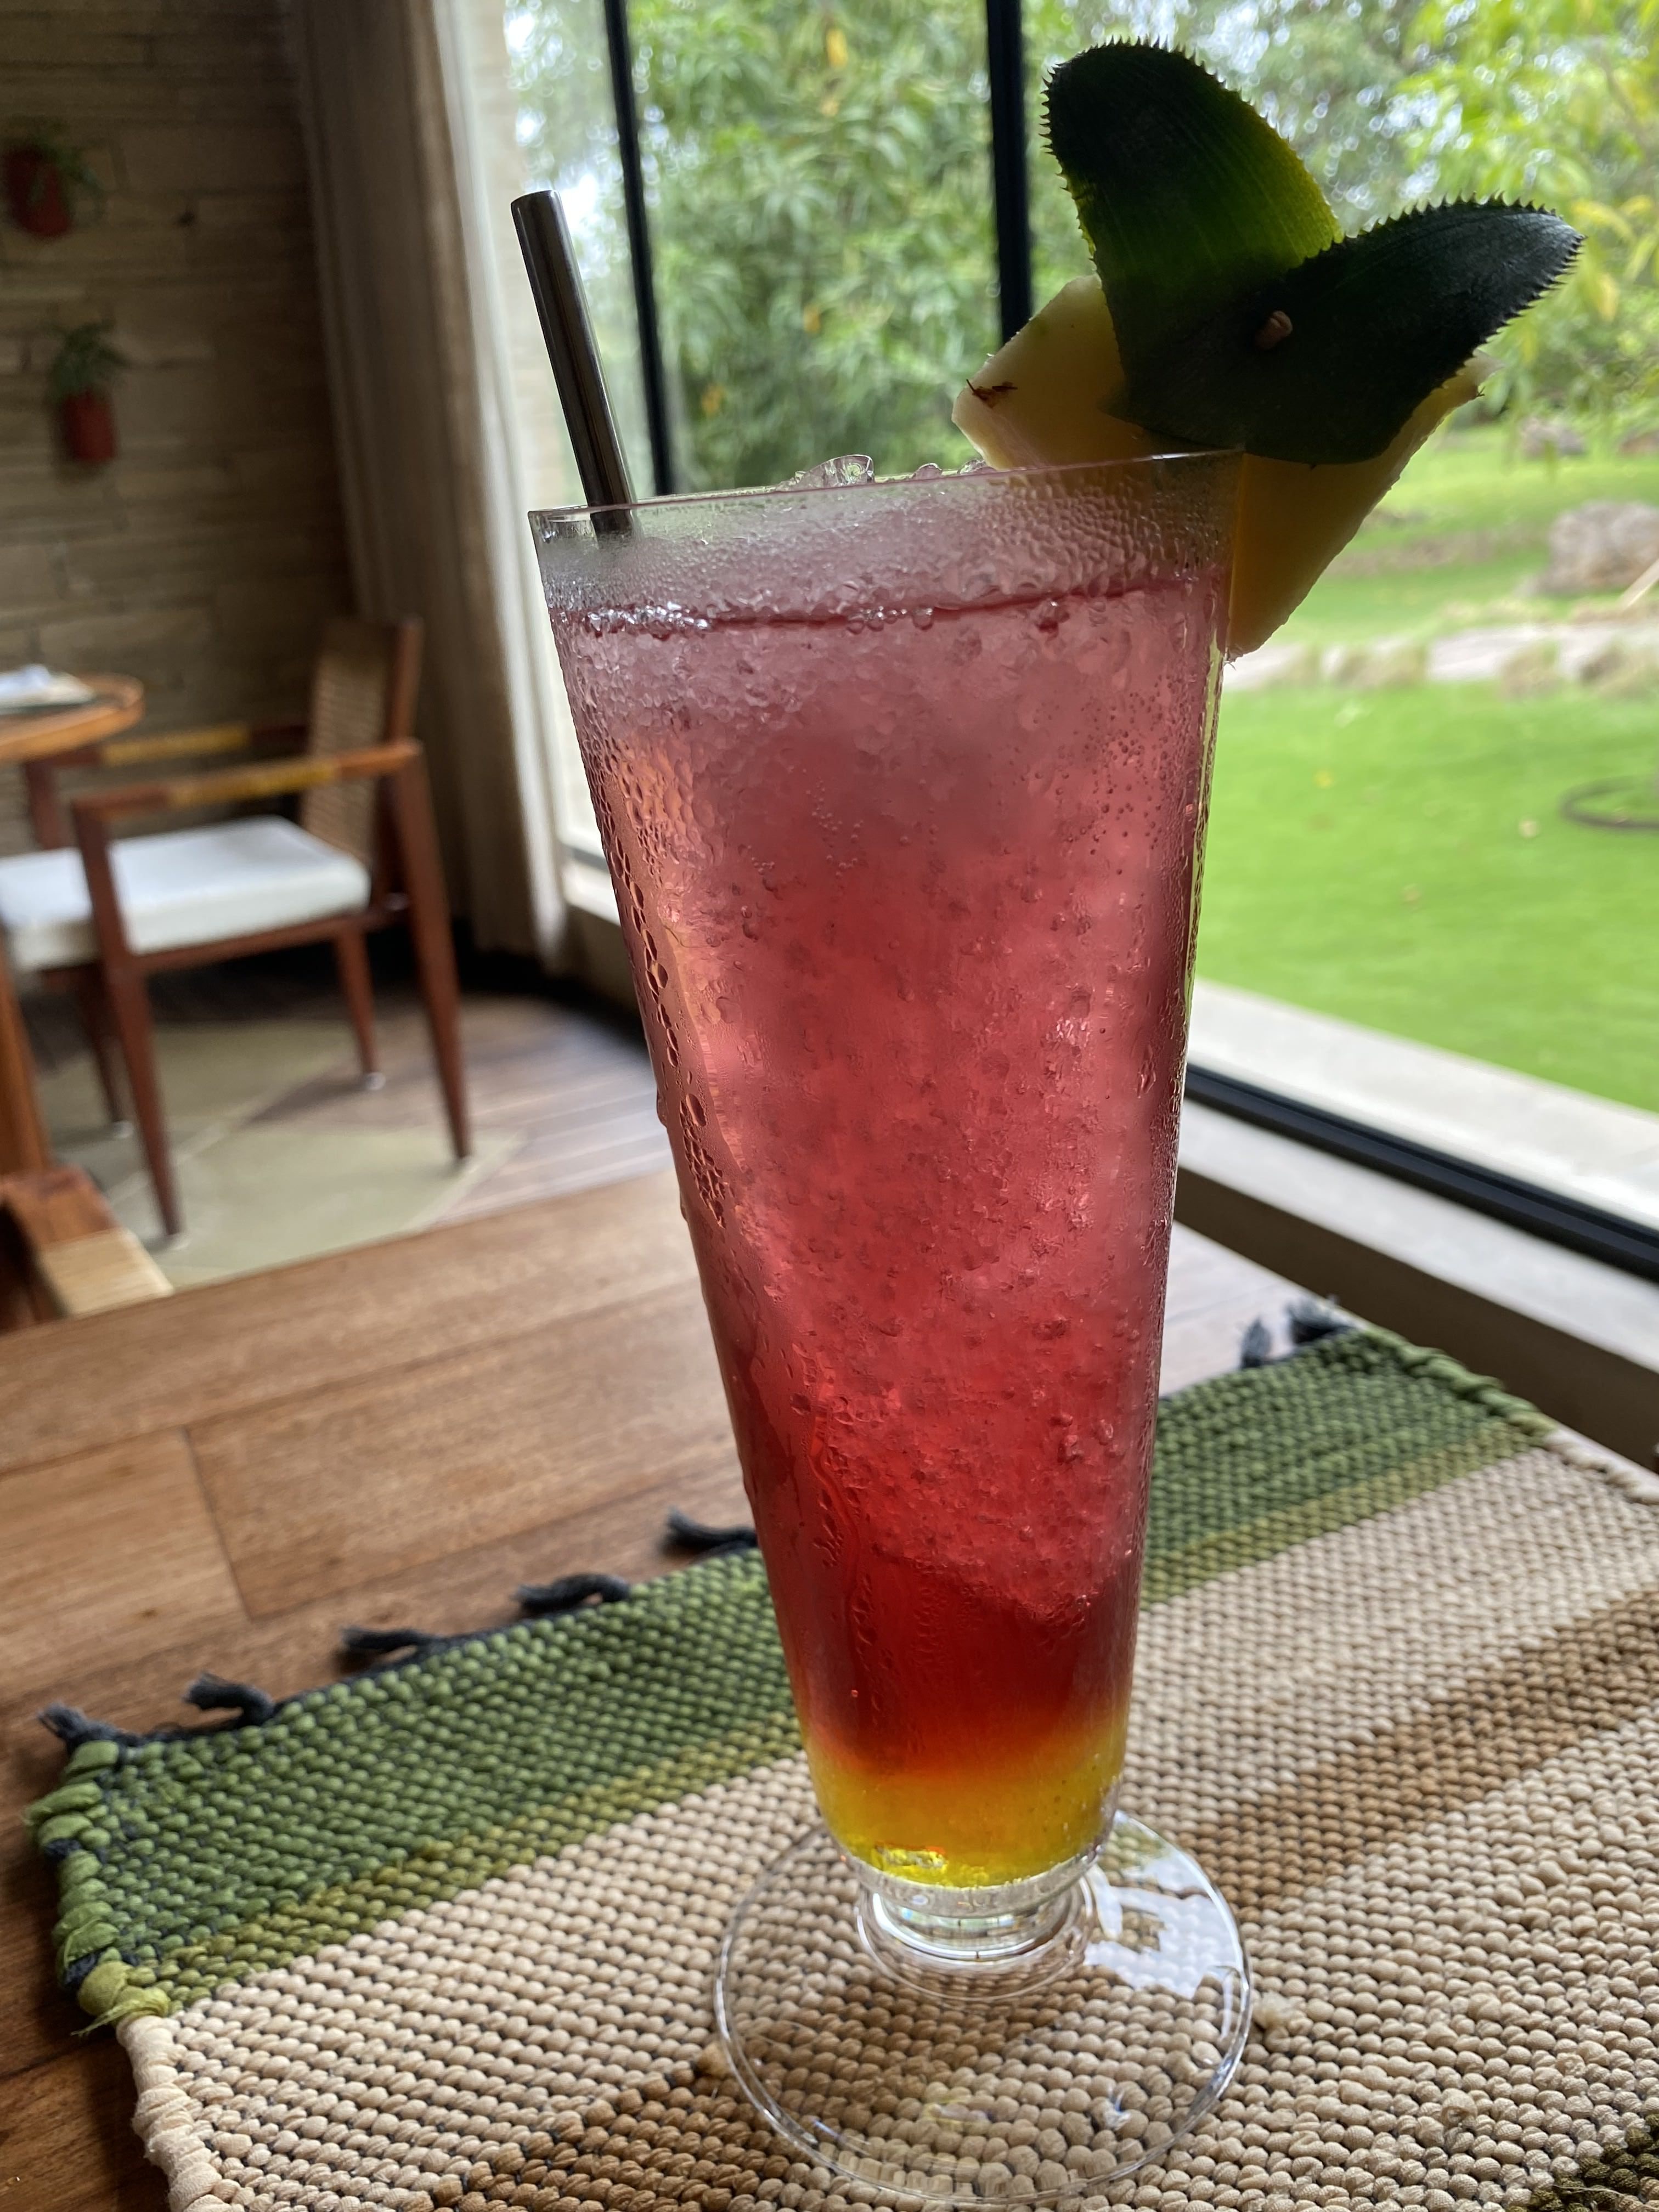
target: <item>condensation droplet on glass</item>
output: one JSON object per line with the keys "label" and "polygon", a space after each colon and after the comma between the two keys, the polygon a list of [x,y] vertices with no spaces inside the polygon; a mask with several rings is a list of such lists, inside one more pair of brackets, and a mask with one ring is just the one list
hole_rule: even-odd
{"label": "condensation droplet on glass", "polygon": [[913,607],[910,612],[910,619],[918,630],[927,630],[932,627],[935,618],[934,608],[926,605]]}

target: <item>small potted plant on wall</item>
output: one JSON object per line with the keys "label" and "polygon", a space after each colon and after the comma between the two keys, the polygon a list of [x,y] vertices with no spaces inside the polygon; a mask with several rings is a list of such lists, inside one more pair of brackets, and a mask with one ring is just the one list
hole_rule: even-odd
{"label": "small potted plant on wall", "polygon": [[101,208],[104,187],[89,166],[84,151],[72,143],[61,125],[46,122],[19,123],[6,132],[3,156],[3,178],[6,198],[13,218],[21,228],[40,238],[57,238],[67,233],[87,207]]}
{"label": "small potted plant on wall", "polygon": [[117,437],[109,387],[114,374],[127,365],[123,356],[108,342],[109,323],[93,321],[65,332],[48,373],[48,397],[56,410],[66,453],[73,461],[96,464],[108,463],[117,456]]}

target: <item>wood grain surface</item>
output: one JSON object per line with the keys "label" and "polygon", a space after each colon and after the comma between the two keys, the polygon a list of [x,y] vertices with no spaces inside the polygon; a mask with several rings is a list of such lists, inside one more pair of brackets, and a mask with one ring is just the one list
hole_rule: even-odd
{"label": "wood grain surface", "polygon": [[503,1333],[545,1328],[626,1297],[696,1279],[671,1175],[660,1174],[469,1222],[418,1239],[398,1239],[211,1286],[167,1304],[137,1307],[75,1323],[74,1338],[35,1336],[27,1352],[0,1340],[0,1469],[31,1464],[138,1432],[240,1413],[501,1341]]}
{"label": "wood grain surface", "polygon": [[[161,2177],[143,2165],[130,2123],[134,2096],[124,2053],[106,2033],[76,2040],[82,2016],[55,1988],[50,1950],[54,1880],[22,1836],[21,1808],[54,1784],[62,1754],[35,1715],[54,1698],[139,1730],[180,1721],[179,1692],[204,1668],[285,1696],[337,1675],[342,1623],[455,1631],[514,1619],[514,1586],[589,1567],[642,1578],[677,1564],[661,1536],[672,1505],[717,1522],[747,1513],[672,1178],[658,1174],[0,1340],[0,2212],[163,2212]],[[1166,1385],[1232,1364],[1240,1328],[1289,1287],[1213,1246],[1177,1231],[1166,1338]]]}

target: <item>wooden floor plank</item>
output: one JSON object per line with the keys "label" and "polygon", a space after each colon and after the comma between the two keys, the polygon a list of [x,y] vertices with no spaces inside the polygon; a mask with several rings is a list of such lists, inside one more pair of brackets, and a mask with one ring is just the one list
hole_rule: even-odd
{"label": "wooden floor plank", "polygon": [[[0,2078],[72,2051],[86,2017],[58,1983],[52,1933],[58,1909],[56,1870],[38,1853],[22,1822],[23,1809],[58,1784],[63,1764],[63,1747],[37,1720],[37,1698],[27,1698],[0,1715],[0,1987],[7,1995],[0,2011]],[[9,2126],[13,2100],[11,2087],[0,2080],[0,2185],[10,2175]],[[72,1698],[81,1681],[94,1682],[98,1670],[83,1670],[81,1674],[64,1674],[64,1686]],[[0,2194],[0,2212],[9,2212],[9,2199]],[[112,1680],[119,1670],[106,1670],[102,1679]]]}
{"label": "wooden floor plank", "polygon": [[198,1464],[246,1605],[256,1617],[287,1610],[300,1590],[323,1594],[538,1524],[556,1498],[574,1512],[663,1479],[730,1466],[733,1443],[700,1294],[694,1282],[564,1318],[557,1332],[527,1327],[524,1311],[503,1306],[494,1340],[191,1425]]}
{"label": "wooden floor plank", "polygon": [[558,1195],[606,1182],[652,1174],[662,1169],[668,1157],[666,1136],[652,1115],[621,1120],[602,1135],[582,1130],[574,1138],[558,1134],[528,1139],[506,1163],[484,1176],[461,1197],[445,1208],[445,1222],[465,1220],[550,1195]]}
{"label": "wooden floor plank", "polygon": [[550,1325],[623,1296],[693,1280],[694,1265],[672,1176],[660,1174],[179,1294],[175,1298],[0,1339],[0,1468],[30,1464],[147,1431],[179,1426],[496,1340],[505,1323]]}
{"label": "wooden floor plank", "polygon": [[89,1664],[127,1664],[185,1627],[201,1636],[246,1619],[240,1598],[183,1434],[172,1431],[99,1449],[44,1468],[18,1470],[0,1478],[0,1677],[9,1697],[38,1690],[46,1697]]}
{"label": "wooden floor plank", "polygon": [[131,2123],[135,2094],[126,2052],[107,2035],[82,2049],[6,2081],[3,2130],[0,2136],[0,2212],[166,2212],[167,2191],[159,2170],[148,2164]]}
{"label": "wooden floor plank", "polygon": [[1285,1348],[1284,1310],[1298,1294],[1296,1285],[1177,1224],[1172,1238],[1159,1388],[1165,1395],[1236,1366],[1244,1332],[1258,1319],[1269,1327],[1276,1350]]}
{"label": "wooden floor plank", "polygon": [[[465,1000],[462,1009],[463,1041],[475,1127],[532,1134],[556,1118],[584,1115],[597,1121],[623,1104],[654,1103],[654,1084],[641,1038],[615,1035],[609,1028],[529,1000],[495,1002]],[[425,1018],[417,1006],[377,1009],[377,1040],[384,1084],[367,1093],[332,1072],[305,1080],[263,1108],[258,1118],[297,1127],[348,1124],[365,1127],[405,1127],[429,1121],[437,1108],[436,1084]]]}

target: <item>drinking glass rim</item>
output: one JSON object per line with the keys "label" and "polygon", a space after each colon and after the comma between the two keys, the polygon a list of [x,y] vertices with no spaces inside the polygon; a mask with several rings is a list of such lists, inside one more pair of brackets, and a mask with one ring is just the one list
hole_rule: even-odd
{"label": "drinking glass rim", "polygon": [[526,519],[532,524],[567,524],[596,518],[647,514],[695,507],[724,506],[782,498],[802,499],[957,484],[975,485],[1001,478],[1020,483],[1050,482],[1104,472],[1131,474],[1156,466],[1167,469],[1182,463],[1242,462],[1245,449],[1231,447],[1177,448],[1152,453],[1004,469],[991,465],[939,471],[936,475],[875,476],[853,483],[808,484],[784,483],[672,494],[627,501],[596,505],[583,503],[529,510]]}

